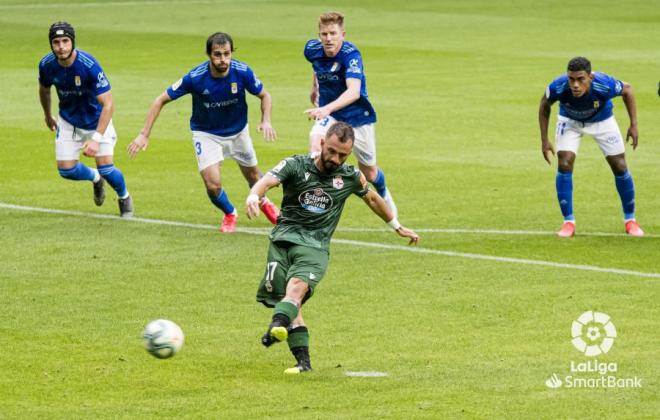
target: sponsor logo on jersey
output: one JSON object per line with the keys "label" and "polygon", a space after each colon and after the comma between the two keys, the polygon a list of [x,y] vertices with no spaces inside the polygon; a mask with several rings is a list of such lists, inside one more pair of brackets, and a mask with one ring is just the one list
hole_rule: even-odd
{"label": "sponsor logo on jersey", "polygon": [[321,73],[317,74],[317,80],[321,82],[324,81],[337,81],[339,80],[339,76],[335,74],[331,73]]}
{"label": "sponsor logo on jersey", "polygon": [[617,94],[621,92],[623,88],[623,86],[621,82],[619,81],[617,81],[615,85],[615,89]]}
{"label": "sponsor logo on jersey", "polygon": [[171,85],[171,89],[174,91],[175,91],[180,87],[182,83],[182,79],[179,79]]}
{"label": "sponsor logo on jersey", "polygon": [[103,88],[108,86],[109,84],[103,72],[100,72],[97,77],[97,81],[96,88]]}
{"label": "sponsor logo on jersey", "polygon": [[81,85],[81,79],[79,75],[75,75],[74,80],[74,82],[75,86],[76,86],[80,87]]}
{"label": "sponsor logo on jersey", "polygon": [[236,82],[232,82],[231,85],[231,90],[232,94],[236,94],[238,91],[238,87]]}
{"label": "sponsor logo on jersey", "polygon": [[348,71],[352,72],[353,73],[361,73],[361,69],[360,69],[358,60],[356,59],[352,59],[349,63],[349,67]]}
{"label": "sponsor logo on jersey", "polygon": [[204,89],[202,93],[202,95],[208,95],[211,93],[207,90],[209,89]]}
{"label": "sponsor logo on jersey", "polygon": [[309,177],[310,177],[310,173],[309,172],[305,172],[304,177],[305,181],[308,181]]}
{"label": "sponsor logo on jersey", "polygon": [[203,104],[207,109],[211,108],[215,108],[229,106],[238,103],[238,98],[234,98],[226,101],[214,102],[204,102]]}
{"label": "sponsor logo on jersey", "polygon": [[316,188],[305,191],[299,195],[299,202],[303,208],[313,213],[325,213],[332,207],[333,198],[320,188]]}
{"label": "sponsor logo on jersey", "polygon": [[262,83],[259,79],[255,77],[255,81],[254,84],[255,88],[258,88]]}
{"label": "sponsor logo on jersey", "polygon": [[339,189],[343,188],[344,184],[344,182],[341,176],[339,175],[337,175],[333,180],[333,186],[335,189]]}

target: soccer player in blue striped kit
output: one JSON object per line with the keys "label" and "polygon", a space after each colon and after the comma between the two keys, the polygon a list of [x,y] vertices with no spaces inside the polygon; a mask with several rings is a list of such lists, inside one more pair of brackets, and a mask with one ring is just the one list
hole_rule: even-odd
{"label": "soccer player in blue striped kit", "polygon": [[567,73],[552,81],[541,99],[539,111],[539,122],[541,134],[542,152],[545,160],[550,164],[554,149],[548,138],[548,127],[552,104],[559,100],[560,108],[556,131],[556,143],[558,163],[556,182],[557,197],[564,220],[562,227],[557,233],[559,237],[572,237],[575,233],[575,218],[573,212],[573,181],[572,176],[574,164],[582,136],[587,134],[593,137],[604,155],[615,177],[615,184],[621,200],[624,216],[624,225],[626,233],[631,236],[641,237],[645,234],[635,218],[635,190],[632,176],[628,170],[625,158],[625,145],[612,111],[613,105],[611,99],[617,96],[621,96],[628,112],[630,125],[627,131],[626,142],[631,138],[634,151],[638,144],[638,132],[635,97],[631,86],[604,73],[592,71],[590,61],[584,57],[575,57],[568,62]]}
{"label": "soccer player in blue striped kit", "polygon": [[355,132],[355,141],[353,147],[360,171],[375,188],[377,192],[386,202],[396,216],[397,208],[386,184],[384,172],[376,164],[376,138],[375,133],[376,113],[368,98],[364,66],[361,53],[355,45],[345,40],[344,17],[340,12],[328,12],[320,15],[318,23],[319,38],[307,41],[304,50],[304,56],[311,64],[314,73],[310,99],[315,108],[305,110],[306,114],[316,121],[310,132],[310,153],[320,153],[320,141],[330,126],[337,121],[342,121],[352,126]]}
{"label": "soccer player in blue striped kit", "polygon": [[[64,178],[77,181],[93,181],[94,201],[96,205],[101,206],[105,200],[104,180],[108,182],[117,193],[120,213],[121,217],[133,217],[133,202],[128,192],[122,172],[114,166],[113,155],[117,137],[112,123],[113,103],[110,84],[97,60],[89,54],[75,48],[75,30],[68,22],[56,22],[49,28],[49,39],[51,50],[39,63],[39,95],[47,127],[52,131],[56,131],[55,145],[57,165],[60,175]],[[51,88],[54,84],[59,100],[59,116],[56,120],[51,113]],[[85,155],[96,159],[96,169],[90,168],[79,161],[81,149]]]}
{"label": "soccer player in blue striped kit", "polygon": [[[163,107],[168,103],[188,94],[192,95],[192,113],[190,125],[198,168],[207,190],[207,195],[213,204],[225,214],[219,231],[226,233],[235,232],[238,214],[222,186],[220,168],[225,158],[231,158],[237,162],[243,175],[251,188],[262,176],[257,164],[257,159],[250,135],[248,123],[248,109],[245,91],[261,99],[261,121],[257,128],[266,141],[275,141],[276,133],[271,124],[272,99],[269,93],[248,65],[232,58],[234,50],[234,44],[231,35],[221,32],[210,35],[206,42],[206,52],[209,59],[191,70],[153,101],[141,132],[128,147],[128,153],[133,158],[140,150],[146,150],[152,128]],[[261,209],[271,223],[275,224],[280,211],[265,196],[260,203]]]}

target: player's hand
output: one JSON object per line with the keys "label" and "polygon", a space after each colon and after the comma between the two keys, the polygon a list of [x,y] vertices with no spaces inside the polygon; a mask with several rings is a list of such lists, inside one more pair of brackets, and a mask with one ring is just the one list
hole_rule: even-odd
{"label": "player's hand", "polygon": [[409,229],[402,226],[395,230],[397,234],[402,237],[410,239],[409,244],[410,245],[415,245],[417,244],[419,240],[419,236],[413,231]]}
{"label": "player's hand", "polygon": [[546,162],[551,166],[552,162],[551,156],[555,156],[555,152],[553,147],[551,143],[547,140],[542,140],[542,153],[544,158]]}
{"label": "player's hand", "polygon": [[138,152],[142,151],[146,151],[149,143],[149,138],[141,133],[128,145],[127,149],[129,157],[134,158]]}
{"label": "player's hand", "polygon": [[316,107],[318,108],[313,108],[305,110],[304,113],[307,114],[309,119],[317,120],[321,120],[325,118],[330,115],[330,111],[327,108],[323,107]]}
{"label": "player's hand", "polygon": [[99,147],[99,143],[96,141],[92,140],[88,140],[82,145],[83,154],[88,157],[94,157],[97,155]]}
{"label": "player's hand", "polygon": [[52,131],[56,131],[57,127],[57,121],[50,115],[46,117],[45,118],[45,123],[48,128]]}
{"label": "player's hand", "polygon": [[635,150],[638,144],[638,132],[637,125],[632,125],[628,128],[627,132],[626,141],[627,143],[632,137],[632,140],[631,145],[632,143],[633,150]]}
{"label": "player's hand", "polygon": [[261,122],[257,128],[257,132],[261,132],[263,136],[265,141],[269,142],[273,142],[275,141],[277,137],[275,129],[274,129],[270,123],[271,122]]}
{"label": "player's hand", "polygon": [[246,200],[246,212],[248,219],[253,219],[258,217],[260,213],[259,204],[260,200],[258,194],[250,194]]}

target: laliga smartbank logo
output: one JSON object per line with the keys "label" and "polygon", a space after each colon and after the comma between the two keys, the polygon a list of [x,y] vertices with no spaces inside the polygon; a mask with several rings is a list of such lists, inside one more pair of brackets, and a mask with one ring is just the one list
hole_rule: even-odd
{"label": "laliga smartbank logo", "polygon": [[642,388],[642,380],[638,377],[622,377],[618,375],[619,365],[615,362],[603,362],[592,358],[608,353],[612,348],[617,335],[617,330],[609,315],[600,312],[588,311],[582,314],[572,322],[571,329],[572,344],[580,353],[589,359],[585,361],[570,360],[569,370],[570,374],[562,378],[555,372],[544,383],[550,389],[565,388]]}
{"label": "laliga smartbank logo", "polygon": [[612,347],[617,334],[616,328],[608,315],[600,312],[586,311],[578,319],[573,321],[571,329],[572,338],[572,343],[575,348],[586,356],[596,356],[607,353]]}

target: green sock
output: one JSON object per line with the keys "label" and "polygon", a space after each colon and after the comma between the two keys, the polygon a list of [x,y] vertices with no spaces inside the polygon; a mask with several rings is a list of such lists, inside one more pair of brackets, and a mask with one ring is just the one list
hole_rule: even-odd
{"label": "green sock", "polygon": [[275,306],[273,315],[274,317],[279,314],[282,314],[289,318],[290,322],[294,320],[297,316],[298,312],[298,307],[294,304],[290,302],[284,301],[279,301]]}
{"label": "green sock", "polygon": [[306,326],[299,326],[290,330],[287,341],[290,349],[292,350],[297,347],[309,347],[309,334],[308,330]]}

